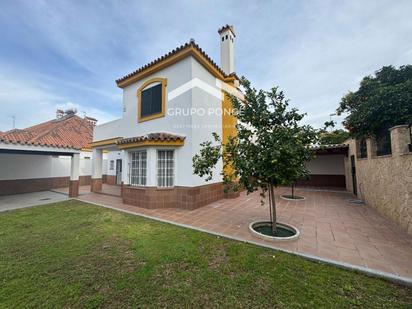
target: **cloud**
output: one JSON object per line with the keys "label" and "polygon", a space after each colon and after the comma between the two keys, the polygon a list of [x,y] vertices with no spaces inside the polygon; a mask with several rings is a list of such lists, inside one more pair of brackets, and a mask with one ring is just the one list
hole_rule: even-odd
{"label": "cloud", "polygon": [[2,112],[0,114],[0,131],[6,131],[13,128],[13,123],[12,116],[15,117],[16,128],[24,128],[55,118],[55,113],[57,108],[67,109],[75,106],[81,116],[84,111],[89,116],[97,118],[100,124],[115,119],[113,115],[90,105],[79,104],[70,102],[68,98],[55,93],[53,90],[41,84],[31,80],[23,80],[22,78],[14,79],[9,76],[0,75],[0,99]]}
{"label": "cloud", "polygon": [[342,96],[349,90],[356,90],[361,78],[388,64],[399,65],[410,63],[412,47],[411,1],[366,0],[360,1],[260,1],[250,2],[228,1],[192,1],[186,0],[173,2],[159,1],[57,1],[5,1],[0,11],[0,27],[7,30],[0,33],[0,84],[1,100],[0,131],[11,125],[10,115],[17,114],[17,124],[24,127],[53,115],[56,105],[72,102],[95,118],[97,113],[103,119],[116,118],[121,115],[121,90],[116,87],[114,80],[138,68],[193,38],[218,64],[220,55],[217,29],[227,23],[236,25],[236,63],[238,75],[246,75],[258,88],[268,88],[274,85],[279,85],[292,105],[309,114],[305,121],[318,126],[322,125],[336,109]]}

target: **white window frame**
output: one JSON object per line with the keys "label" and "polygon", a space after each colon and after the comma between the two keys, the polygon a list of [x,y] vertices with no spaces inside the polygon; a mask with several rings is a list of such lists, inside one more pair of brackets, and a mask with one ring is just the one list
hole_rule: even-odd
{"label": "white window frame", "polygon": [[114,170],[114,160],[110,160],[109,163],[109,170]]}
{"label": "white window frame", "polygon": [[[147,149],[140,149],[138,150],[134,150],[129,152],[129,184],[130,186],[139,187],[145,187],[147,186],[148,176],[148,153]],[[134,169],[133,166],[133,155],[136,153],[145,153],[146,156],[145,159],[144,178],[143,175],[143,167],[141,166],[141,162],[140,162],[138,167]],[[138,171],[136,176],[133,175],[133,171],[136,169]],[[136,183],[133,181],[137,179]]]}
{"label": "white window frame", "polygon": [[[176,153],[175,149],[162,148],[158,148],[157,150],[156,148],[156,179],[155,177],[156,184],[158,188],[172,188],[175,186],[176,178]],[[164,183],[165,181],[165,185],[161,185],[159,182],[159,156],[159,152],[161,151],[171,151],[173,155],[172,156],[173,163],[172,168],[173,168],[173,172],[171,176],[171,185],[167,185],[167,178],[165,178]]]}

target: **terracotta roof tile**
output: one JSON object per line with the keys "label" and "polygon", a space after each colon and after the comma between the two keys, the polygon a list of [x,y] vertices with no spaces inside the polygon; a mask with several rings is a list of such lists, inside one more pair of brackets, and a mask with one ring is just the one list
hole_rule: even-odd
{"label": "terracotta roof tile", "polygon": [[14,129],[3,133],[0,137],[0,142],[27,145],[37,145],[55,147],[81,149],[86,147],[92,142],[94,125],[87,120],[75,115],[66,115],[61,118],[52,120],[30,127],[23,129]]}
{"label": "terracotta roof tile", "polygon": [[209,57],[203,49],[192,39],[191,41],[174,49],[170,52],[156,59],[151,62],[128,74],[116,80],[117,85],[118,84],[129,78],[134,76],[143,71],[168,58],[176,54],[177,53],[187,49],[192,48],[196,49],[209,63],[221,73],[224,78],[233,76],[236,77],[236,73],[227,74],[213,61],[211,57]]}
{"label": "terracotta roof tile", "polygon": [[168,133],[160,132],[156,132],[158,133],[150,133],[146,135],[134,137],[126,138],[122,139],[117,142],[117,144],[126,144],[144,141],[184,141],[185,137],[184,136],[180,136]]}

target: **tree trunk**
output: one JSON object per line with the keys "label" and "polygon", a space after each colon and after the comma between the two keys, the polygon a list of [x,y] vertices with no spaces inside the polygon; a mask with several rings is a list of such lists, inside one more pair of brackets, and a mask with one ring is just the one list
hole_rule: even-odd
{"label": "tree trunk", "polygon": [[275,198],[273,184],[271,183],[269,183],[269,200],[270,206],[269,204],[270,209],[272,230],[272,233],[275,237],[277,234],[276,207]]}

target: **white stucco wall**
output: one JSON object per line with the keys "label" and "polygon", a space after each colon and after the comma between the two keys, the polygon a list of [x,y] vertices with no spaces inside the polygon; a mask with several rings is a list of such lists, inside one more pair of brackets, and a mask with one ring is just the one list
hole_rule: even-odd
{"label": "white stucco wall", "polygon": [[307,163],[307,167],[311,175],[345,175],[344,155],[337,154],[335,155],[320,155],[315,158]]}
{"label": "white stucco wall", "polygon": [[[213,140],[212,133],[215,132],[222,137],[222,115],[220,114],[222,105],[222,94],[220,89],[216,85],[216,78],[209,72],[198,62],[194,59],[192,59],[192,74],[193,78],[197,78],[211,87],[221,96],[217,97],[211,93],[199,87],[194,88],[192,92],[192,106],[198,109],[203,109],[206,111],[206,115],[204,115],[197,113],[192,118],[193,125],[191,134],[192,136],[192,148],[189,160],[191,165],[185,166],[190,172],[192,181],[195,186],[206,184],[203,178],[193,174],[192,161],[192,157],[200,151],[200,143]],[[214,183],[222,181],[221,170],[222,172],[223,164],[221,160],[217,165],[214,171],[212,180],[206,183]]]}
{"label": "white stucco wall", "polygon": [[[0,180],[27,179],[58,177],[70,177],[71,157],[63,156],[47,156],[37,155],[15,154],[6,154],[2,153],[0,156]],[[92,160],[84,157],[91,157],[91,152],[82,152],[80,158],[79,175],[84,176],[91,175],[91,166]],[[107,171],[107,159],[105,159],[103,165],[103,171]]]}
{"label": "white stucco wall", "polygon": [[[106,163],[107,173],[105,174],[115,176],[116,174],[116,160],[118,159],[122,159],[122,154],[120,150],[118,151],[111,151],[107,153],[107,165]],[[114,161],[113,170],[110,169],[110,161]],[[104,172],[104,169],[103,170]]]}
{"label": "white stucco wall", "polygon": [[[206,111],[210,108],[221,108],[221,99],[214,96],[198,87],[187,87],[187,90],[177,96],[169,98],[170,93],[184,85],[188,86],[195,77],[215,89],[217,93],[221,92],[216,86],[216,78],[211,74],[192,57],[188,57],[175,64],[124,88],[123,93],[123,102],[124,110],[122,118],[106,124],[95,126],[94,137],[95,141],[108,139],[116,137],[133,137],[155,132],[166,132],[186,137],[184,146],[175,148],[175,185],[191,187],[206,184],[204,180],[193,174],[192,158],[199,150],[199,143],[212,139],[211,132],[221,133],[221,127],[222,119],[220,115],[188,115],[192,108],[203,107]],[[144,82],[155,77],[167,78],[166,97],[166,113],[165,117],[138,123],[137,118],[137,90]],[[148,158],[147,186],[156,186],[156,158]],[[220,171],[223,166],[220,162],[213,179],[210,183],[221,181]],[[148,156],[156,156],[156,149],[148,149]],[[124,162],[124,172],[128,172],[127,162]],[[177,109],[183,112],[177,115]]]}

